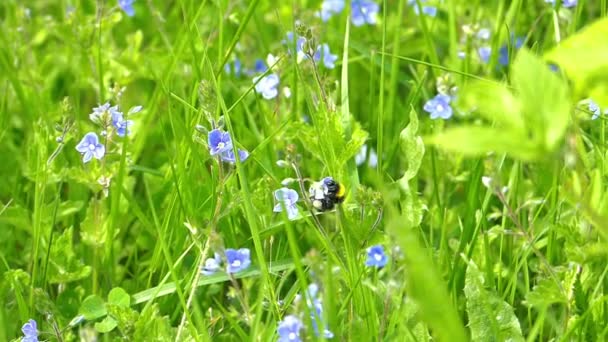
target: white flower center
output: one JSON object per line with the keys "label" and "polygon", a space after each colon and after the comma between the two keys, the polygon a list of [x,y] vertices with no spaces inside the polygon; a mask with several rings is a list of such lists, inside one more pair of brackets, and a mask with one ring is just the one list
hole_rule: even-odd
{"label": "white flower center", "polygon": [[232,262],[232,266],[234,267],[238,267],[241,266],[241,261],[239,260],[235,260]]}
{"label": "white flower center", "polygon": [[295,340],[297,337],[296,333],[292,332],[288,335],[289,340]]}
{"label": "white flower center", "polygon": [[90,149],[88,150],[94,151],[96,147],[95,144],[91,144],[93,143],[89,144],[88,148]]}
{"label": "white flower center", "polygon": [[436,109],[438,110],[436,111],[442,111],[444,110],[444,106],[440,104],[438,104]]}
{"label": "white flower center", "polygon": [[221,149],[225,147],[225,143],[223,142],[219,142],[217,147],[219,148],[217,149]]}
{"label": "white flower center", "polygon": [[375,253],[374,258],[376,261],[380,261],[382,259],[382,255],[380,254],[376,254]]}

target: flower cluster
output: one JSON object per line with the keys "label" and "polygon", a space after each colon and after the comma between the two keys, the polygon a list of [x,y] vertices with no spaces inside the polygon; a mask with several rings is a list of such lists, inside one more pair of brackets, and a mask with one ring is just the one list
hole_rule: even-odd
{"label": "flower cluster", "polygon": [[24,335],[24,336],[21,341],[24,342],[38,342],[38,336],[37,323],[35,320],[31,319],[29,321],[22,326],[22,331]]}
{"label": "flower cluster", "polygon": [[[308,298],[306,298],[306,303],[310,312],[313,330],[316,336],[319,336],[320,330],[317,322],[320,322],[324,338],[329,339],[334,337],[334,335],[330,330],[326,329],[322,316],[323,308],[320,296],[318,296],[319,288],[317,284],[311,283],[307,290]],[[300,331],[304,326],[300,318],[294,315],[287,315],[279,324],[277,330],[279,337],[279,341],[287,341],[291,342],[296,341],[301,341],[300,336]],[[300,300],[302,296],[298,295],[296,301]]]}
{"label": "flower cluster", "polygon": [[[106,143],[110,141],[114,135],[121,137],[125,137],[131,133],[132,120],[127,120],[117,105],[112,107],[109,102],[94,108],[93,111],[89,116],[92,122],[101,127],[101,136],[105,137]],[[93,158],[101,160],[106,153],[106,146],[100,142],[99,136],[94,132],[88,132],[76,146],[76,150],[82,154],[84,163],[88,162]],[[128,111],[127,115],[131,115],[140,112],[143,106],[135,106]]]}
{"label": "flower cluster", "polygon": [[[351,0],[351,23],[356,26],[361,26],[366,24],[375,25],[377,21],[377,15],[379,11],[379,5],[373,1],[365,0]],[[345,0],[324,0],[322,3],[319,16],[323,21],[328,21],[333,16],[342,12],[345,7]]]}
{"label": "flower cluster", "polygon": [[[224,254],[226,265],[226,272],[230,274],[246,270],[251,265],[250,250],[246,248],[236,249],[227,248]],[[201,272],[205,275],[210,275],[216,273],[221,269],[223,261],[219,253],[215,253],[213,258],[208,258],[205,263],[201,268]]]}
{"label": "flower cluster", "polygon": [[[236,157],[233,150],[233,146],[231,137],[229,132],[225,132],[219,129],[214,129],[208,133],[208,146],[211,156],[219,156],[222,161],[234,164],[236,161]],[[237,149],[237,150],[240,161],[243,162],[248,158],[249,154],[246,150]]]}

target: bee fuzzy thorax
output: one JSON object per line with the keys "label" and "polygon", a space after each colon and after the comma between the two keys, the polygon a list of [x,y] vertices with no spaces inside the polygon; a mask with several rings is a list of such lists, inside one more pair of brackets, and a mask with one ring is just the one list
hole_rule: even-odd
{"label": "bee fuzzy thorax", "polygon": [[309,197],[314,208],[320,211],[326,211],[334,209],[335,205],[343,202],[346,192],[345,187],[331,177],[326,177],[321,180],[312,184],[309,190]]}

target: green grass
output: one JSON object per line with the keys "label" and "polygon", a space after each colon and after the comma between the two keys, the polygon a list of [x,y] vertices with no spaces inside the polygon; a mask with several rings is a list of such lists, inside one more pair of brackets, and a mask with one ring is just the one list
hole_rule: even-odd
{"label": "green grass", "polygon": [[[608,109],[608,48],[601,43],[608,33],[608,1],[580,1],[572,10],[536,1],[415,1],[419,5],[438,5],[437,17],[417,16],[408,0],[376,0],[380,8],[376,25],[353,26],[351,6],[324,23],[316,14],[322,1],[136,0],[134,17],[127,17],[114,0],[4,1],[0,2],[0,300],[0,341],[20,340],[22,326],[30,319],[37,320],[40,340],[57,341],[174,341],[278,341],[277,325],[288,315],[295,315],[303,322],[302,340],[322,340],[312,326],[323,326],[343,341],[600,341],[608,339],[608,248],[608,199],[606,195],[606,115],[591,121],[590,97],[604,110]],[[100,127],[90,120],[91,109],[109,101],[124,113],[141,104],[144,109],[127,117],[135,123],[128,137],[102,136]],[[318,213],[308,199],[308,186],[329,175],[347,187],[346,200],[334,210]],[[199,271],[208,259],[228,248],[249,248],[252,265],[240,273],[204,275]],[[314,44],[327,43],[336,56],[335,67],[291,53],[297,42],[281,43],[292,30]],[[233,154],[246,149],[250,156],[230,165],[209,154],[207,132],[217,127],[231,133]],[[87,132],[96,132],[107,149],[104,158],[84,164],[76,146]],[[298,217],[290,221],[286,212],[274,213],[274,191],[284,186],[299,192]],[[452,95],[452,118],[432,120],[422,106],[439,92]],[[256,93],[254,77],[274,73],[280,75],[279,95],[270,101]],[[247,70],[270,53],[276,58],[267,72],[235,75],[223,70],[239,59]],[[382,244],[390,260],[384,268],[365,267],[368,247]],[[310,284],[317,284],[323,309],[320,317],[307,304]],[[493,50],[486,64],[476,54],[481,45]],[[491,29],[489,41],[475,38],[479,28]],[[367,161],[358,164],[354,158],[365,144]],[[561,71],[550,71],[545,62],[557,63]],[[511,35],[525,39],[521,49]]]}

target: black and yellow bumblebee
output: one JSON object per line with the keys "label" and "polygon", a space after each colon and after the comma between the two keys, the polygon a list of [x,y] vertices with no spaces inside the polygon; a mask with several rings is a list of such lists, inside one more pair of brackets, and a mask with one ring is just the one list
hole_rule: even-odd
{"label": "black and yellow bumblebee", "polygon": [[343,202],[345,197],[346,191],[345,187],[331,177],[326,177],[321,180],[312,184],[309,190],[309,197],[314,208],[320,211],[328,211],[333,209],[335,205]]}

